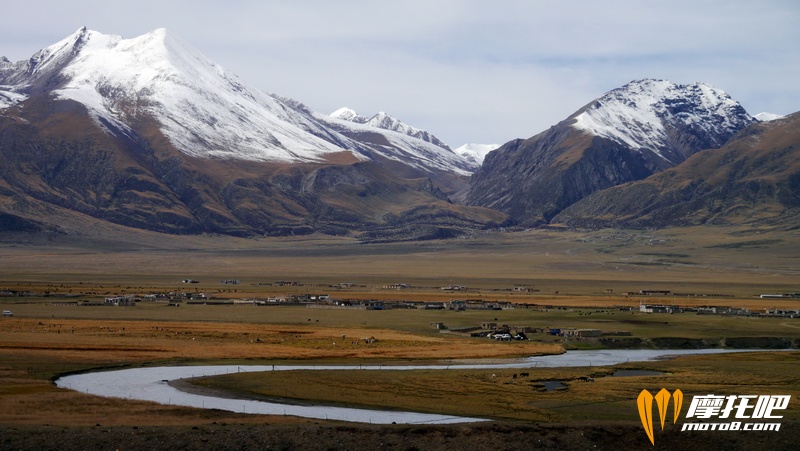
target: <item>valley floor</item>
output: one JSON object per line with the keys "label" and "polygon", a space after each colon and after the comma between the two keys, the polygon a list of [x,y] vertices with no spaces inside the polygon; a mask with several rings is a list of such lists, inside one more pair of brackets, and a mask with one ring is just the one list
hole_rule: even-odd
{"label": "valley floor", "polygon": [[[568,390],[551,395],[526,386],[497,383],[498,400],[478,400],[470,405],[479,415],[484,402],[498,421],[477,425],[431,426],[380,426],[341,424],[279,416],[254,416],[96,397],[55,388],[50,380],[67,372],[140,365],[282,361],[357,362],[436,361],[455,358],[504,358],[582,348],[641,346],[691,347],[737,343],[792,347],[800,340],[800,319],[638,312],[639,302],[693,306],[723,305],[756,310],[800,308],[800,299],[759,296],[800,292],[800,239],[797,231],[695,228],[652,231],[599,231],[537,230],[432,242],[361,244],[351,239],[319,236],[251,240],[217,237],[175,237],[147,234],[58,237],[43,241],[22,237],[3,237],[0,252],[0,308],[14,312],[0,321],[0,449],[251,449],[255,448],[362,449],[650,449],[632,400],[637,390],[665,385],[735,393],[750,387],[761,393],[798,393],[796,351],[788,351],[785,358],[760,356],[658,362],[643,368],[670,374],[632,378],[625,382],[572,383],[596,370],[535,376],[567,381]],[[656,432],[656,449],[798,449],[798,403],[794,395],[782,433],[745,434]],[[235,304],[239,301],[297,296],[322,293],[339,299],[425,303],[470,299],[517,304],[519,308],[499,310],[357,310]],[[442,323],[450,331],[493,323],[544,329],[554,327],[624,332],[628,335],[581,339],[533,332],[530,341],[501,342],[460,333],[443,333],[433,326]],[[155,293],[203,293],[221,305],[158,300],[121,308],[95,305],[110,297]],[[541,417],[496,415],[498,403],[520,401]],[[450,383],[435,374],[426,379],[444,397]],[[605,409],[585,397],[593,393],[608,397]],[[353,380],[355,384],[371,385],[370,380]],[[393,384],[388,380],[381,383],[390,392]],[[670,292],[653,296],[641,291]]]}

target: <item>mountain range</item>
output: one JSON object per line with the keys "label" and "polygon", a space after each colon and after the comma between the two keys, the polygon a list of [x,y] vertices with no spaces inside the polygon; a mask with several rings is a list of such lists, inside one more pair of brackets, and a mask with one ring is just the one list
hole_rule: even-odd
{"label": "mountain range", "polygon": [[61,208],[127,226],[171,233],[217,233],[249,236],[320,232],[335,234],[363,233],[400,239],[449,235],[504,220],[503,213],[451,203],[446,194],[462,187],[475,165],[446,148],[398,131],[351,122],[312,112],[299,102],[251,89],[186,43],[162,29],[129,40],[84,29],[18,63],[0,62],[0,91],[4,102],[0,119],[0,155],[3,159],[2,207],[10,224],[28,221],[51,223]]}
{"label": "mountain range", "polygon": [[[580,226],[646,226],[793,217],[798,190],[795,116],[760,123],[725,93],[702,83],[680,86],[664,80],[638,80],[606,93],[543,133],[498,145],[467,145],[454,150],[430,132],[411,126],[383,112],[367,118],[346,107],[328,115],[312,111],[300,102],[250,88],[181,39],[162,29],[131,39],[82,29],[20,62],[0,61],[0,231],[63,231],[83,218],[153,231],[184,234],[213,233],[246,236],[322,233],[356,236],[368,240],[396,240],[450,237],[500,225],[535,226],[555,222]],[[645,201],[645,193],[670,193],[676,199],[704,199],[690,204]],[[746,200],[765,205],[749,216],[733,205]],[[738,165],[723,178],[715,164]],[[757,181],[760,195],[746,197]],[[695,191],[675,188],[695,185]]]}

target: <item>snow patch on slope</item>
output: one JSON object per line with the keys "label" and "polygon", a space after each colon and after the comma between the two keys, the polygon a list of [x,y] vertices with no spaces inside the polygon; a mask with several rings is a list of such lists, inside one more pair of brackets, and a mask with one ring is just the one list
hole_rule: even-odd
{"label": "snow patch on slope", "polygon": [[0,85],[0,110],[10,107],[25,100],[27,97],[26,95],[16,92],[15,87],[9,86]]}

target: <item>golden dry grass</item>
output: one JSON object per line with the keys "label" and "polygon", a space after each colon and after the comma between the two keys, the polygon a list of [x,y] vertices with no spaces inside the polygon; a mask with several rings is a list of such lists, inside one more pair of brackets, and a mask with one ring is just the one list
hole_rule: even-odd
{"label": "golden dry grass", "polygon": [[[800,392],[800,352],[781,352],[760,354],[695,356],[683,357],[675,360],[621,364],[611,367],[505,369],[426,371],[294,371],[290,379],[280,372],[242,373],[198,379],[192,382],[205,387],[236,392],[240,395],[335,405],[356,405],[369,408],[396,409],[502,419],[513,419],[531,421],[636,420],[638,416],[634,401],[643,388],[655,392],[666,386],[671,390],[679,388],[686,394],[749,395],[775,394],[792,395],[794,400],[785,414],[785,420],[800,418],[800,403],[796,400]],[[610,377],[618,368],[662,371],[663,375],[651,376]],[[564,390],[546,391],[543,386],[544,381],[559,381],[566,386]],[[592,377],[595,382],[582,382],[580,377]],[[530,373],[523,377],[520,372]]]}
{"label": "golden dry grass", "polygon": [[[97,367],[111,367],[157,361],[230,360],[277,359],[404,359],[477,358],[562,352],[559,345],[517,344],[507,347],[490,341],[468,342],[452,337],[424,336],[383,329],[363,329],[348,327],[287,326],[212,322],[178,322],[5,318],[0,326],[0,424],[115,425],[181,425],[216,422],[264,422],[263,418],[219,412],[209,412],[128,400],[106,399],[55,388],[49,379],[60,373]],[[350,344],[363,337],[377,337],[376,343]],[[276,417],[268,422],[306,421]]]}
{"label": "golden dry grass", "polygon": [[[56,355],[75,361],[85,360],[117,363],[180,358],[185,359],[291,359],[349,358],[362,359],[379,358],[424,359],[509,357],[563,352],[563,348],[557,344],[519,343],[499,343],[488,340],[468,340],[448,335],[428,336],[384,329],[364,329],[349,327],[286,326],[259,324],[235,324],[220,322],[175,322],[64,319],[53,320],[15,319],[0,321],[0,348],[9,353]],[[362,338],[375,338],[374,343],[368,343]]]}
{"label": "golden dry grass", "polygon": [[105,426],[122,425],[145,426],[190,426],[215,423],[305,423],[310,421],[301,418],[277,416],[267,417],[208,410],[202,410],[130,400],[98,397],[70,391],[55,389],[50,381],[32,380],[26,377],[16,380],[5,376],[6,371],[0,371],[4,387],[0,391],[0,424],[9,425],[93,426],[100,423]]}

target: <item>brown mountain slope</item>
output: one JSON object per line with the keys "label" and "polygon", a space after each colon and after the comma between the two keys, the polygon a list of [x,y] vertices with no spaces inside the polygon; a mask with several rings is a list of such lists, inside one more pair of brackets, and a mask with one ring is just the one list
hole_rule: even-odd
{"label": "brown mountain slope", "polygon": [[519,225],[534,226],[548,222],[563,209],[596,191],[649,176],[659,168],[644,156],[610,140],[584,133],[572,127],[565,121],[529,139],[509,142],[487,156],[482,167],[472,176],[466,201],[470,205],[479,205],[507,212]]}
{"label": "brown mountain slope", "polygon": [[658,227],[677,225],[716,224],[776,224],[796,226],[800,212],[800,112],[772,122],[754,124],[741,132],[722,148],[699,152],[680,165],[645,179],[598,192],[573,205],[554,218],[553,222],[577,226],[602,227],[611,226]]}
{"label": "brown mountain slope", "polygon": [[53,209],[66,209],[96,218],[135,228],[178,234],[214,233],[242,236],[299,234],[316,232],[375,236],[384,239],[410,239],[452,235],[504,220],[505,215],[487,209],[454,205],[426,178],[402,178],[375,162],[360,162],[349,153],[330,154],[325,164],[291,164],[190,157],[176,150],[155,126],[144,118],[127,129],[108,124],[101,128],[82,104],[68,100],[54,100],[47,95],[39,95],[0,113],[0,230],[36,231],[58,227]]}

